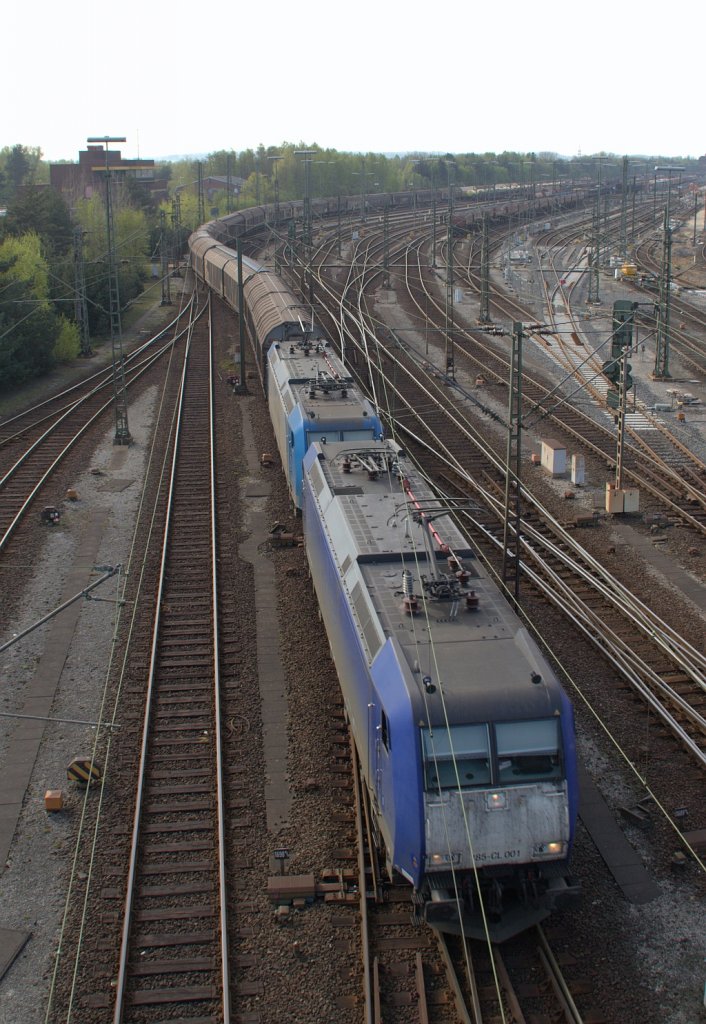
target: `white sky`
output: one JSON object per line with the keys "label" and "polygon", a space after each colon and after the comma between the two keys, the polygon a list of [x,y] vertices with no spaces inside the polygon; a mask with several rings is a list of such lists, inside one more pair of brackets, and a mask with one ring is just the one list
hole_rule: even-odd
{"label": "white sky", "polygon": [[201,5],[135,0],[104,4],[86,0],[13,0],[3,13],[2,77],[7,94],[0,120],[0,145],[40,146],[47,160],[75,159],[90,135],[127,136],[123,156],[151,158],[301,142],[355,152],[441,151],[450,152],[552,151],[565,155],[603,151],[630,155],[698,156],[706,152],[700,109],[703,98],[701,46],[704,33],[703,6],[689,0],[670,11],[643,3],[600,0],[578,5],[569,0],[424,3],[359,0],[355,2],[212,0]]}

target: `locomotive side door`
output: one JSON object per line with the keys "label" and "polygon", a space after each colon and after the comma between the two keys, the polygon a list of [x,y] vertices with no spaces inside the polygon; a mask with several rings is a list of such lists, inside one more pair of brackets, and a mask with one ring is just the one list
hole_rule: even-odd
{"label": "locomotive side door", "polygon": [[390,726],[389,719],[384,709],[380,704],[376,704],[374,708],[375,720],[375,737],[373,754],[374,762],[374,786],[377,805],[382,812],[389,810],[389,801],[388,797],[391,780],[390,752],[391,748]]}

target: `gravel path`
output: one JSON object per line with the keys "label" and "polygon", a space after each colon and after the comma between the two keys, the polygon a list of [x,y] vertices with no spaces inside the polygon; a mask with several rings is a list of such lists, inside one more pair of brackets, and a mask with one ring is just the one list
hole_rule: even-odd
{"label": "gravel path", "polygon": [[[17,1024],[32,1024],[43,1019],[57,933],[64,914],[65,888],[72,865],[74,832],[81,816],[84,792],[78,784],[67,782],[66,767],[75,756],[91,756],[96,732],[89,727],[63,723],[67,719],[97,721],[115,628],[117,577],[94,593],[102,599],[84,602],[63,670],[51,715],[53,721],[47,724],[5,870],[0,877],[0,927],[31,932],[30,939],[0,984],[0,1019]],[[61,524],[45,531],[35,572],[29,566],[18,616],[12,621],[3,621],[0,636],[10,636],[59,605],[62,585],[74,561],[83,529],[96,516],[105,516],[105,527],[95,563],[101,566],[127,562],[143,475],[157,389],[151,388],[129,407],[129,422],[134,441],[130,447],[113,447],[113,424],[74,485],[80,496],[77,502],[63,502]],[[0,708],[4,712],[21,710],[26,691],[52,624],[46,624],[3,654]],[[62,789],[65,809],[59,813],[47,813],[43,807],[46,789]],[[0,758],[15,725],[12,719],[3,719],[0,734]]]}

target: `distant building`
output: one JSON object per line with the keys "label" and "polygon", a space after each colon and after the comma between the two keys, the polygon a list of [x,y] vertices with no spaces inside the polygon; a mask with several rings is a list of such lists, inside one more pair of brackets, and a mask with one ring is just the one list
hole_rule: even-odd
{"label": "distant building", "polygon": [[[229,180],[227,176],[209,176],[204,179],[204,187],[210,201],[213,197],[216,192],[227,192]],[[245,183],[245,179],[231,175],[230,180],[230,190],[232,195],[238,196],[240,193]]]}
{"label": "distant building", "polygon": [[[105,150],[103,146],[95,145],[79,152],[79,163],[50,163],[50,184],[70,203],[81,198],[91,198],[95,191],[101,189],[101,183],[105,178]],[[130,178],[143,187],[156,202],[167,197],[167,179],[155,179],[155,160],[133,159],[124,159],[119,150],[109,150],[109,157],[111,173],[115,180]]]}

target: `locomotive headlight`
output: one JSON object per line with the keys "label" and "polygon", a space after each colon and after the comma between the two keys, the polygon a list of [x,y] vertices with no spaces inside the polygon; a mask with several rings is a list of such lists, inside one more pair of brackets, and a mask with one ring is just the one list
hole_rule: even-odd
{"label": "locomotive headlight", "polygon": [[559,841],[551,841],[551,842],[536,844],[533,849],[533,855],[539,857],[557,857],[566,853],[566,843]]}
{"label": "locomotive headlight", "polygon": [[505,792],[492,792],[486,795],[486,805],[488,810],[492,810],[505,809],[507,805],[507,798]]}
{"label": "locomotive headlight", "polygon": [[438,867],[442,865],[455,864],[460,864],[460,854],[456,852],[452,852],[450,853],[434,853],[427,856],[427,862],[429,867]]}

